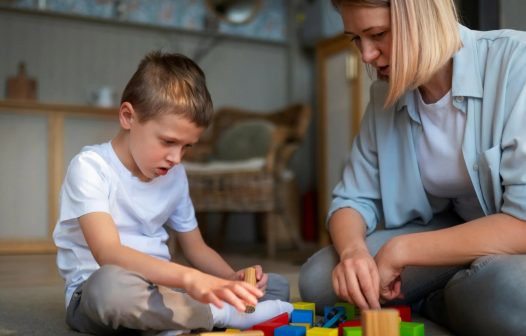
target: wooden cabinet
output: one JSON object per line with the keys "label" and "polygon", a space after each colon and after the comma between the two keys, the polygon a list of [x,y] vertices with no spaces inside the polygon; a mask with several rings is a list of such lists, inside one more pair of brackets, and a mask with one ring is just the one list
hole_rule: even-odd
{"label": "wooden cabinet", "polygon": [[340,180],[344,163],[349,153],[353,139],[358,130],[361,117],[364,110],[364,104],[368,99],[368,87],[371,82],[360,59],[359,52],[346,36],[341,35],[318,42],[316,48],[316,58],[318,117],[317,127],[318,136],[317,165],[318,175],[318,193],[319,235],[321,244],[326,245],[329,241],[327,232],[324,225],[327,212],[331,199],[332,190]]}
{"label": "wooden cabinet", "polygon": [[0,101],[0,254],[31,253],[43,253],[55,251],[52,234],[57,218],[59,194],[64,174],[71,159],[85,145],[105,142],[112,138],[118,130],[117,110],[77,106],[55,105],[16,101]]}

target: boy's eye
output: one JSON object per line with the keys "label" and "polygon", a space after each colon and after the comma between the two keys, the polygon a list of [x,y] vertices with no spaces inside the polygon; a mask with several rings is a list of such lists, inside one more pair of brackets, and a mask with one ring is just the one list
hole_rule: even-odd
{"label": "boy's eye", "polygon": [[163,144],[167,145],[171,145],[175,144],[175,142],[171,140],[162,140]]}
{"label": "boy's eye", "polygon": [[350,41],[355,43],[360,39],[359,36],[351,36],[350,39]]}

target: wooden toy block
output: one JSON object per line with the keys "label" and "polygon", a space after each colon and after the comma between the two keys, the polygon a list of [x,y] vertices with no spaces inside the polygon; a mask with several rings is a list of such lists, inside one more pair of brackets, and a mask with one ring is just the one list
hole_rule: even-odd
{"label": "wooden toy block", "polygon": [[324,328],[331,328],[340,324],[341,323],[345,322],[346,319],[344,311],[339,311],[334,315],[330,313],[327,315],[328,317],[332,316],[329,320],[325,321],[325,322],[323,325]]}
{"label": "wooden toy block", "polygon": [[[256,277],[256,271],[254,267],[250,267],[245,269],[244,276],[244,281],[252,285],[252,286],[256,286],[257,282]],[[245,313],[251,313],[255,312],[255,306],[250,304],[246,305]]]}
{"label": "wooden toy block", "polygon": [[263,332],[265,336],[274,336],[274,332],[276,328],[286,325],[286,324],[278,322],[265,322],[253,326],[251,329],[254,330],[259,330]]}
{"label": "wooden toy block", "polygon": [[297,326],[285,325],[280,327],[279,327],[274,330],[274,336],[306,336],[306,332],[307,328],[303,326]]}
{"label": "wooden toy block", "polygon": [[347,321],[352,320],[354,320],[356,316],[356,308],[353,304],[346,302],[340,302],[333,305],[336,307],[344,307],[345,311],[345,316],[346,314]]}
{"label": "wooden toy block", "polygon": [[307,330],[306,336],[338,336],[338,329],[336,328],[328,328],[314,327]]}
{"label": "wooden toy block", "polygon": [[390,307],[388,308],[392,308],[398,310],[400,316],[402,321],[406,322],[410,322],[412,321],[411,316],[411,308],[408,306],[402,305],[399,305]]}
{"label": "wooden toy block", "polygon": [[343,330],[343,336],[362,336],[363,332],[361,327],[359,326],[355,326],[351,327],[344,327]]}
{"label": "wooden toy block", "polygon": [[400,324],[400,336],[424,336],[424,324],[422,323],[410,322],[406,322],[402,321]]}
{"label": "wooden toy block", "polygon": [[306,328],[307,329],[311,328],[311,324],[307,323],[295,323],[291,322],[290,324],[289,322],[289,325],[296,326],[301,326]]}
{"label": "wooden toy block", "polygon": [[368,310],[362,311],[362,328],[364,336],[400,336],[400,319],[398,311],[394,309],[382,309],[380,310]]}
{"label": "wooden toy block", "polygon": [[312,311],[308,310],[306,310],[294,309],[291,314],[291,318],[290,321],[294,323],[308,323],[312,326],[314,322],[313,319]]}
{"label": "wooden toy block", "polygon": [[350,321],[347,321],[339,324],[338,327],[339,332],[339,336],[343,336],[343,328],[348,327],[361,327],[361,321],[359,320],[354,320]]}

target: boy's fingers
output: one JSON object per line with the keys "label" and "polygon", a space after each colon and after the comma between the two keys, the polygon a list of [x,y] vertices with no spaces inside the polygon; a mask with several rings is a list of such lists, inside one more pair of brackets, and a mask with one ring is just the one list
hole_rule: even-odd
{"label": "boy's fingers", "polygon": [[232,305],[237,310],[243,313],[246,309],[246,304],[242,301],[246,300],[247,302],[248,300],[244,298],[240,298],[239,295],[235,294],[235,293],[228,289],[227,289],[221,292],[221,299],[222,299]]}
{"label": "boy's fingers", "polygon": [[223,301],[216,296],[215,294],[211,293],[210,293],[208,297],[208,301],[215,306],[220,309],[223,308]]}
{"label": "boy's fingers", "polygon": [[255,268],[256,272],[256,279],[259,280],[260,280],[263,275],[263,271],[261,265],[254,265],[256,266],[252,266]]}
{"label": "boy's fingers", "polygon": [[241,282],[241,287],[242,287],[247,291],[251,294],[250,295],[254,296],[258,298],[262,296],[263,296],[263,292],[256,286],[253,286],[245,282],[243,282],[242,284]]}

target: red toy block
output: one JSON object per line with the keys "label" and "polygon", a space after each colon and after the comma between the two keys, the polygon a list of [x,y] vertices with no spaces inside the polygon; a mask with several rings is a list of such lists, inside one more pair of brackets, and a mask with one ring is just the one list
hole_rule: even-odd
{"label": "red toy block", "polygon": [[403,322],[410,322],[412,321],[411,316],[411,309],[409,306],[399,305],[397,306],[393,306],[389,308],[392,308],[398,310],[400,317]]}
{"label": "red toy block", "polygon": [[347,321],[339,324],[338,327],[338,334],[339,336],[343,336],[343,328],[346,327],[354,327],[361,326],[361,320],[354,320],[350,321]]}
{"label": "red toy block", "polygon": [[274,334],[274,330],[279,327],[286,325],[288,325],[286,323],[276,322],[263,322],[252,327],[251,330],[258,330],[263,331],[264,335],[267,336],[273,336]]}
{"label": "red toy block", "polygon": [[289,317],[288,313],[283,313],[279,315],[278,315],[275,317],[266,321],[265,321],[261,323],[273,322],[285,324],[288,324],[289,322]]}

